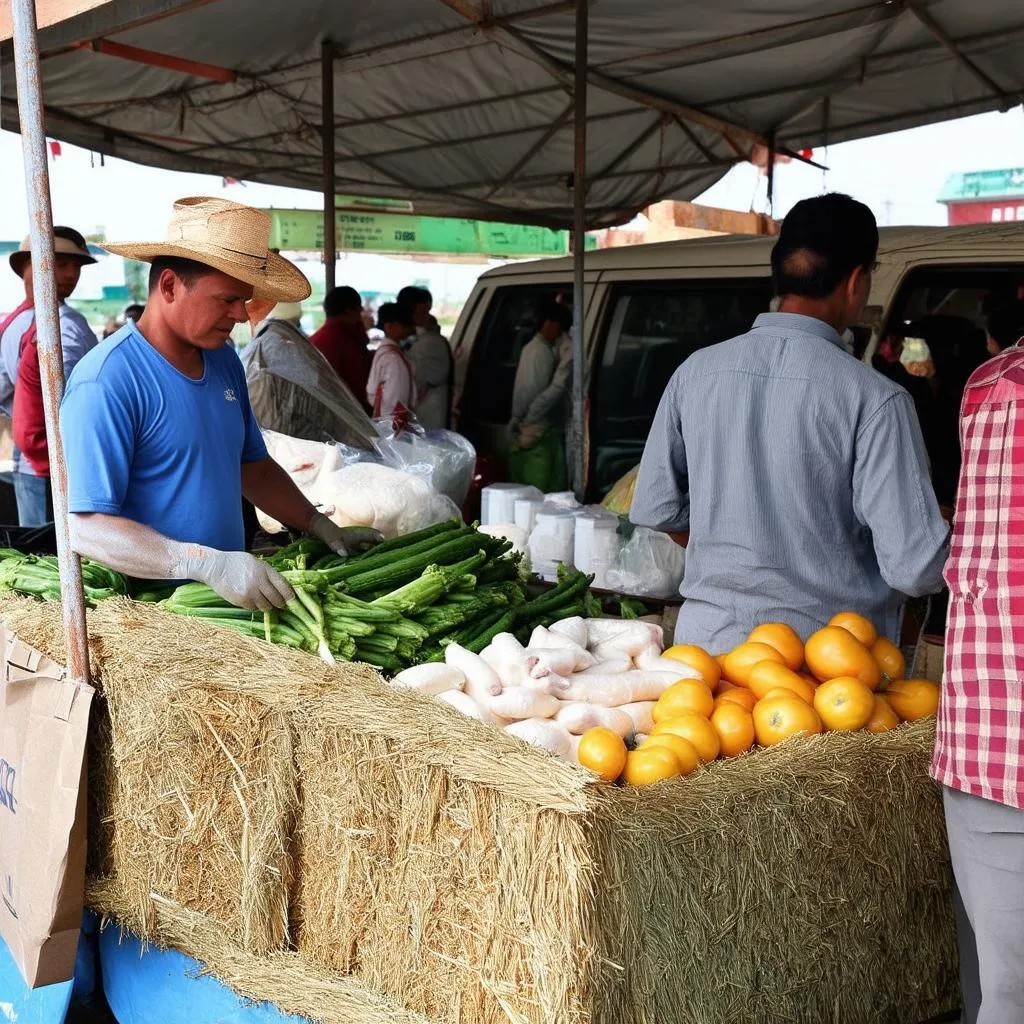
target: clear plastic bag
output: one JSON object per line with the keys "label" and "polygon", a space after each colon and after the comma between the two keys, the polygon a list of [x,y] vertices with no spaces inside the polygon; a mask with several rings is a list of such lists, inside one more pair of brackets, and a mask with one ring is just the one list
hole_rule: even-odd
{"label": "clear plastic bag", "polygon": [[643,527],[635,527],[631,536],[621,547],[615,566],[607,571],[606,577],[608,588],[620,593],[643,597],[670,599],[677,596],[683,577],[685,562],[685,550],[668,535]]}
{"label": "clear plastic bag", "polygon": [[[264,438],[271,456],[282,465],[306,497],[340,526],[369,526],[379,530],[388,538],[414,531],[459,515],[459,507],[448,497],[437,492],[425,477],[382,465],[378,456],[351,448],[290,437],[270,431],[264,431]],[[284,526],[257,509],[260,526],[269,533],[280,532]]]}
{"label": "clear plastic bag", "polygon": [[472,482],[476,463],[476,450],[470,441],[458,433],[447,430],[426,431],[411,415],[398,426],[392,419],[380,419],[373,421],[377,434],[373,444],[385,465],[426,478],[437,492],[448,496],[459,508],[464,503]]}
{"label": "clear plastic bag", "polygon": [[253,411],[262,428],[297,438],[313,441],[335,441],[364,451],[372,449],[377,433],[372,422],[362,407],[320,352],[312,346],[302,332],[285,321],[267,319],[261,326],[257,334],[241,354]]}

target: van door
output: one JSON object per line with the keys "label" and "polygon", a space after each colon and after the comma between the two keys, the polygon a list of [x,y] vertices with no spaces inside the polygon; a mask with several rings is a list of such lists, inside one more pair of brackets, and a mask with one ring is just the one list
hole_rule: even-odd
{"label": "van door", "polygon": [[658,403],[673,373],[692,352],[746,332],[758,314],[767,311],[771,296],[770,278],[766,275],[746,277],[633,281],[611,285],[605,323],[592,371],[592,406],[589,431],[591,458],[588,491],[593,498],[601,498],[621,475],[639,463]]}

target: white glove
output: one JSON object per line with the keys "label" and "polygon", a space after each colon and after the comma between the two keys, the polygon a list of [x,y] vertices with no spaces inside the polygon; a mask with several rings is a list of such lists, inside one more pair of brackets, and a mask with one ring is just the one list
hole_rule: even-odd
{"label": "white glove", "polygon": [[295,595],[287,582],[274,568],[243,552],[225,552],[197,544],[175,541],[142,524],[126,518],[96,513],[70,515],[72,547],[78,554],[94,559],[119,571],[138,578],[159,580],[190,579],[205,583],[226,600],[237,606],[265,611],[273,607],[282,607]]}
{"label": "white glove", "polygon": [[266,563],[244,552],[222,551],[205,547],[193,548],[196,553],[181,561],[180,578],[188,578],[205,583],[225,600],[238,607],[264,611],[274,608],[281,608],[295,596],[293,590],[279,572]]}
{"label": "white glove", "polygon": [[344,556],[362,551],[382,542],[383,536],[379,531],[366,527],[339,527],[325,515],[316,510],[311,518],[308,527],[308,532],[319,539],[337,554]]}

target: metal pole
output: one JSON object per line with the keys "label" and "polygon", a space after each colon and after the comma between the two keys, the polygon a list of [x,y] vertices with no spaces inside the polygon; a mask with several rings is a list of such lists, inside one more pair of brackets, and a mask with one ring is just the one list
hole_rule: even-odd
{"label": "metal pole", "polygon": [[16,81],[30,224],[32,272],[38,349],[49,457],[65,631],[71,677],[76,680],[89,681],[88,643],[80,559],[71,549],[67,505],[67,475],[59,424],[59,409],[64,387],[63,363],[55,273],[53,230],[34,0],[11,0]]}
{"label": "metal pole", "polygon": [[321,64],[322,76],[322,135],[323,169],[323,257],[325,268],[325,291],[330,291],[336,285],[335,162],[334,68],[335,48],[332,41],[324,40],[322,44]]}
{"label": "metal pole", "polygon": [[572,242],[573,248],[573,353],[571,458],[572,484],[578,498],[583,501],[587,468],[585,454],[584,379],[584,286],[586,207],[587,91],[588,65],[588,0],[576,0],[575,11],[574,106],[574,154],[573,193],[574,209]]}

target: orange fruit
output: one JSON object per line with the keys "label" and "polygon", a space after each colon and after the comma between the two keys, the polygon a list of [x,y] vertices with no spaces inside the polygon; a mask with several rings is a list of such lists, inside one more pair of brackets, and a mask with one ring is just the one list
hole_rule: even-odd
{"label": "orange fruit", "polygon": [[913,721],[936,714],[939,705],[940,689],[938,685],[928,680],[919,679],[893,681],[886,689],[884,695],[893,710],[903,721]]}
{"label": "orange fruit", "polygon": [[607,728],[596,727],[588,730],[581,737],[578,745],[577,758],[580,764],[597,773],[604,781],[613,782],[619,778],[625,766],[627,751],[622,738]]}
{"label": "orange fruit", "polygon": [[824,725],[828,730],[846,732],[859,730],[867,725],[873,715],[875,707],[873,691],[858,680],[848,677],[840,677],[821,684],[814,694],[813,705]]}
{"label": "orange fruit", "polygon": [[737,689],[737,687],[723,677],[713,689],[713,693],[716,697],[730,690]]}
{"label": "orange fruit", "polygon": [[681,765],[675,753],[667,747],[652,746],[628,752],[626,759],[622,777],[627,784],[633,786],[644,786],[677,777],[681,774]]}
{"label": "orange fruit", "polygon": [[753,746],[755,735],[753,721],[751,713],[738,705],[730,703],[725,703],[713,712],[710,722],[720,739],[720,756],[731,757],[747,751]]}
{"label": "orange fruit", "polygon": [[813,701],[815,688],[802,677],[783,665],[767,661],[756,664],[750,674],[749,690],[759,699],[764,698],[771,690],[779,688],[790,690],[810,705]]}
{"label": "orange fruit", "polygon": [[768,623],[756,627],[748,637],[748,641],[764,643],[778,651],[783,656],[786,667],[794,671],[800,669],[803,664],[804,656],[804,645],[796,631],[786,623]]}
{"label": "orange fruit", "polygon": [[715,687],[721,677],[721,667],[714,658],[701,648],[693,645],[681,645],[677,644],[668,648],[663,652],[663,656],[680,662],[690,667],[699,673],[704,682],[710,687]]}
{"label": "orange fruit", "polygon": [[769,696],[759,701],[752,713],[753,722],[758,743],[762,746],[772,746],[796,735],[808,735],[821,732],[823,727],[821,720],[814,708],[792,693]]}
{"label": "orange fruit", "polygon": [[724,676],[735,685],[747,686],[749,682],[749,675],[754,666],[762,661],[771,661],[784,665],[784,658],[775,648],[763,643],[755,643],[747,642],[740,645],[724,656]]}
{"label": "orange fruit", "polygon": [[874,694],[874,708],[870,719],[864,727],[866,731],[876,734],[886,732],[897,727],[900,723],[899,717],[892,708],[885,696]]}
{"label": "orange fruit", "polygon": [[906,666],[905,659],[900,648],[886,637],[879,637],[872,646],[871,651],[883,674],[891,680],[901,679],[905,676]]}
{"label": "orange fruit", "polygon": [[647,749],[653,746],[665,747],[673,752],[679,761],[682,775],[689,775],[700,766],[700,758],[695,746],[688,740],[671,732],[649,737],[638,749]]}
{"label": "orange fruit", "polygon": [[862,644],[869,649],[873,646],[878,637],[876,628],[868,619],[854,612],[840,612],[831,619],[827,625],[845,629],[850,633]]}
{"label": "orange fruit", "polygon": [[870,651],[844,627],[828,626],[814,633],[808,640],[805,647],[805,655],[807,666],[818,680],[825,681],[841,677],[854,677],[872,690],[877,688],[881,680],[881,672]]}
{"label": "orange fruit", "polygon": [[677,717],[657,724],[650,736],[672,733],[690,741],[696,749],[702,762],[712,762],[718,755],[720,748],[720,741],[718,735],[706,717],[689,711]]}
{"label": "orange fruit", "polygon": [[655,724],[688,712],[693,712],[709,717],[713,709],[714,701],[710,688],[701,680],[688,679],[679,681],[664,691],[652,710],[652,717]]}
{"label": "orange fruit", "polygon": [[720,693],[716,698],[714,704],[716,709],[724,704],[734,704],[748,711],[752,710],[758,699],[751,690],[741,687],[733,687],[727,691]]}

